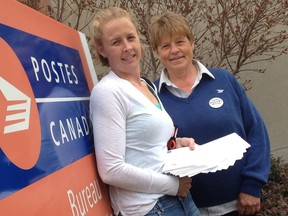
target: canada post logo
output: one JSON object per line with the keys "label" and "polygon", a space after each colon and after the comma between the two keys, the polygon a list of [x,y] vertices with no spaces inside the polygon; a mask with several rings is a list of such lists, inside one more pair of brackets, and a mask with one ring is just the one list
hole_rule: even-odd
{"label": "canada post logo", "polygon": [[0,146],[5,155],[13,164],[22,169],[30,169],[35,165],[39,157],[41,146],[41,130],[39,116],[37,107],[34,95],[28,79],[24,70],[21,64],[13,50],[10,47],[1,37],[0,39],[0,98],[1,103],[0,110]]}

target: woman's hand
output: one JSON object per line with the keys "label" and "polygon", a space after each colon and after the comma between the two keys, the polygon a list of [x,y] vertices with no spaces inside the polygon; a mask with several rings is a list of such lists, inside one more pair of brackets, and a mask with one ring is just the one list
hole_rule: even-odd
{"label": "woman's hand", "polygon": [[191,187],[192,182],[192,178],[186,176],[186,177],[179,178],[179,186],[177,194],[177,196],[184,197],[186,197],[189,192],[189,191]]}
{"label": "woman's hand", "polygon": [[242,193],[240,193],[237,206],[238,211],[239,215],[253,215],[259,212],[260,210],[260,198],[252,196],[248,194]]}
{"label": "woman's hand", "polygon": [[176,138],[176,148],[187,147],[189,147],[190,150],[194,150],[196,145],[195,140],[192,138],[182,137],[184,138]]}

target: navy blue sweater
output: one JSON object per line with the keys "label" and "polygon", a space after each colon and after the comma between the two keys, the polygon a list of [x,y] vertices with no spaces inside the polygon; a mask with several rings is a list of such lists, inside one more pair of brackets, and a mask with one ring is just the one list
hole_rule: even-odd
{"label": "navy blue sweater", "polygon": [[[237,161],[234,165],[226,170],[205,174],[200,174],[193,177],[191,192],[194,200],[198,207],[208,207],[221,204],[238,199],[239,192],[243,192],[260,198],[261,187],[267,182],[270,168],[270,142],[264,122],[255,107],[247,96],[245,91],[232,74],[222,69],[208,69],[214,75],[214,79],[204,73],[200,82],[192,93],[188,98],[180,98],[175,96],[169,92],[164,84],[159,92],[159,96],[166,110],[170,115],[178,129],[178,137],[194,137],[196,144],[203,144],[233,132],[235,132],[248,142],[251,146],[242,159]],[[211,104],[211,99],[224,102],[218,106]],[[159,79],[154,82],[159,90]]]}

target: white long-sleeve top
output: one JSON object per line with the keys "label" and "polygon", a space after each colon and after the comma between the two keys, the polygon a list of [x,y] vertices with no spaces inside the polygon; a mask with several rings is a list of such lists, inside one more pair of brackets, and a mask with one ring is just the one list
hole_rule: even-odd
{"label": "white long-sleeve top", "polygon": [[164,195],[176,195],[178,190],[179,182],[178,177],[162,174],[162,168],[164,164],[164,158],[167,151],[166,145],[173,132],[173,122],[162,106],[162,110],[157,107],[136,88],[128,81],[119,77],[112,71],[109,74],[102,78],[100,82],[95,85],[92,91],[90,101],[90,109],[93,126],[94,139],[97,167],[100,176],[103,182],[110,185],[109,189],[111,202],[114,213],[116,216],[120,210],[123,215],[144,215],[152,209],[156,203],[158,198]]}

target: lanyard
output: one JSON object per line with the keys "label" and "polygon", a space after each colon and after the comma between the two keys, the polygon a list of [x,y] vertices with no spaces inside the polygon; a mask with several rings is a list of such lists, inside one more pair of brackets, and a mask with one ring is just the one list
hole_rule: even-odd
{"label": "lanyard", "polygon": [[175,126],[174,128],[174,132],[172,137],[168,140],[167,145],[168,150],[176,149],[176,138],[178,130],[178,127]]}

